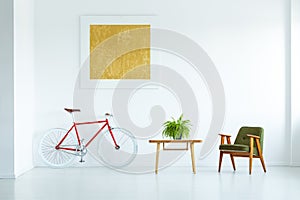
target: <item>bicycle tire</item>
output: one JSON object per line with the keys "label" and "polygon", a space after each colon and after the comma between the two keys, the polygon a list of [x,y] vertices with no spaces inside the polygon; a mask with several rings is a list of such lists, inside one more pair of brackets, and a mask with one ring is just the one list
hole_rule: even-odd
{"label": "bicycle tire", "polygon": [[[54,128],[56,129],[51,129],[47,131],[41,140],[39,146],[39,153],[43,161],[48,165],[52,167],[59,168],[65,167],[71,164],[74,160],[76,156],[68,151],[55,149],[56,144],[57,145],[67,132],[67,130],[58,128]],[[70,132],[68,136],[65,140],[62,145],[66,145],[70,146],[75,147],[77,143],[74,137]]]}
{"label": "bicycle tire", "polygon": [[116,168],[120,168],[128,165],[132,162],[136,155],[138,150],[138,148],[136,140],[132,133],[122,128],[112,128],[112,132],[115,138],[117,143],[119,146],[119,148],[116,148],[115,144],[114,144],[110,134],[109,130],[105,131],[104,133],[100,134],[98,143],[97,152],[98,155],[103,163],[109,167]]}

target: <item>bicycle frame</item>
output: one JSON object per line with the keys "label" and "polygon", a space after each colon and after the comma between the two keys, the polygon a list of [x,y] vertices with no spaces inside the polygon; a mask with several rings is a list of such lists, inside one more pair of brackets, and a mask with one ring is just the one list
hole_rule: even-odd
{"label": "bicycle frame", "polygon": [[79,147],[81,145],[81,141],[79,133],[77,129],[77,126],[81,125],[96,124],[103,124],[101,128],[96,132],[86,144],[85,147],[88,147],[93,140],[100,134],[103,129],[107,126],[113,141],[116,149],[120,148],[119,147],[112,132],[112,130],[109,124],[109,123],[108,119],[104,120],[88,122],[84,122],[76,123],[78,122],[73,122],[73,124],[61,140],[56,146],[55,149],[59,150],[78,151],[78,149],[74,148],[65,147],[61,146],[61,145],[67,137],[72,130],[75,129],[76,136]]}

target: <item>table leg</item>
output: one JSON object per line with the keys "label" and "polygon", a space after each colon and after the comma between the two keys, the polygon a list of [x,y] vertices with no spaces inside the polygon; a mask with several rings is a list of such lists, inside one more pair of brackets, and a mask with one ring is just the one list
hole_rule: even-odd
{"label": "table leg", "polygon": [[158,169],[159,157],[160,147],[160,143],[157,143],[156,156],[155,172],[157,174],[158,173]]}
{"label": "table leg", "polygon": [[192,141],[190,144],[191,157],[192,163],[192,169],[194,174],[196,174],[195,160],[194,157],[194,144]]}

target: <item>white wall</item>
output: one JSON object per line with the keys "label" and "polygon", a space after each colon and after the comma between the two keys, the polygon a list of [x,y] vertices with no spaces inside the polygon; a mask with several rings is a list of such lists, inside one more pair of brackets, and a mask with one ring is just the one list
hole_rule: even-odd
{"label": "white wall", "polygon": [[1,1],[0,10],[0,20],[1,27],[0,38],[1,42],[0,53],[1,56],[0,61],[0,89],[1,93],[0,104],[0,135],[0,157],[1,161],[0,170],[0,178],[14,178],[33,167],[32,160],[32,146],[34,103],[34,89],[33,84],[34,78],[33,47],[33,1],[16,0],[14,1]]}
{"label": "white wall", "polygon": [[300,0],[292,0],[292,11],[291,16],[292,22],[291,26],[292,30],[291,34],[291,41],[292,45],[291,52],[291,76],[292,80],[291,84],[292,88],[292,105],[291,103],[292,109],[292,139],[292,165],[300,166],[300,146],[299,148],[300,140],[300,92],[299,94],[300,88],[300,83],[299,79],[300,73],[300,60],[299,56],[300,52],[300,41],[299,37],[300,33]]}
{"label": "white wall", "polygon": [[[175,0],[157,1],[145,1],[138,0],[124,1],[118,0],[106,1],[92,0],[88,1],[74,0],[58,1],[60,0],[44,1],[35,1],[35,118],[34,145],[38,143],[39,138],[45,130],[54,127],[66,126],[65,121],[69,119],[62,109],[72,105],[74,85],[79,69],[79,16],[86,15],[156,15],[161,27],[177,31],[188,36],[203,47],[216,65],[223,81],[226,97],[226,119],[222,131],[232,133],[234,137],[239,128],[244,125],[261,126],[265,128],[265,140],[264,153],[267,164],[287,164],[291,161],[287,156],[290,152],[290,134],[286,132],[288,125],[286,118],[286,88],[287,78],[286,69],[287,65],[288,34],[289,9],[288,4],[285,0],[266,0],[242,1],[238,0],[184,1]],[[211,116],[209,108],[204,109],[205,105],[200,105],[200,113],[201,125],[198,136],[204,138],[210,121],[204,115]],[[212,154],[202,161],[200,165],[216,165],[218,160],[218,151],[216,147]],[[105,111],[110,110],[110,99],[111,91],[105,90],[101,95],[109,95],[107,99],[101,99],[103,107],[98,110]],[[197,98],[206,92],[205,88],[194,84],[193,91],[198,91]],[[142,114],[136,109],[132,109],[132,116]],[[35,164],[40,165],[36,152],[35,147]],[[184,165],[190,163],[183,160],[178,163]],[[139,105],[139,102],[134,102],[129,105]],[[249,163],[245,161],[241,161],[245,166]],[[154,150],[154,145],[147,147]],[[189,77],[188,71],[183,75]],[[144,111],[145,117],[149,114]],[[169,63],[173,64],[170,58]],[[168,60],[163,60],[167,64]],[[177,110],[177,106],[172,109]]]}
{"label": "white wall", "polygon": [[15,175],[17,176],[32,168],[32,137],[34,130],[33,124],[34,116],[34,42],[34,23],[33,14],[34,4],[33,0],[14,0],[14,51],[14,66],[15,70],[14,75],[14,95],[15,113],[14,117],[15,153]]}
{"label": "white wall", "polygon": [[14,115],[14,95],[13,91],[14,85],[14,75],[13,44],[13,2],[9,0],[0,1],[0,25],[1,29],[0,34],[0,87],[1,94],[0,99],[0,158],[1,162],[0,167],[0,177],[7,177],[9,178],[14,177],[14,125],[13,121]]}

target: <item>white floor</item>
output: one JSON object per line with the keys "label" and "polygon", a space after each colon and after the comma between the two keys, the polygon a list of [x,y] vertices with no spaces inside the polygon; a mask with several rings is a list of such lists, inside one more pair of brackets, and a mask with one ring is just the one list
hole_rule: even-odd
{"label": "white floor", "polygon": [[267,167],[268,171],[265,175],[261,168],[254,168],[251,176],[248,175],[247,168],[239,168],[235,173],[229,168],[224,168],[220,174],[216,172],[216,168],[198,168],[196,175],[192,174],[190,167],[170,167],[164,170],[159,171],[159,175],[151,174],[135,175],[116,172],[110,169],[100,167],[98,168],[80,168],[58,169],[36,168],[16,179],[0,179],[0,200],[75,200],[79,199],[90,200],[106,200],[121,199],[140,200],[149,199],[174,200],[178,199],[183,200],[189,199],[220,200],[245,200],[249,199],[254,200],[276,200],[295,200],[300,198],[300,167]]}

